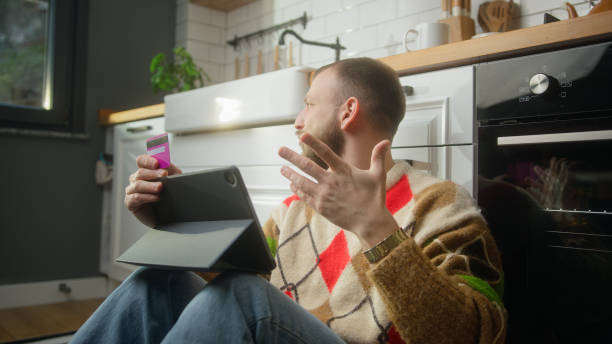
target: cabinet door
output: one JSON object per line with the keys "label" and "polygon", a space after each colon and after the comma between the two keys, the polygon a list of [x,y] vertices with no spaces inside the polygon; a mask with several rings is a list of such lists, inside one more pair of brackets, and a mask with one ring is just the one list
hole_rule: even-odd
{"label": "cabinet door", "polygon": [[448,116],[449,114],[448,106],[449,100],[448,98],[407,100],[405,117],[400,124],[393,140],[392,147],[440,146],[449,144]]}
{"label": "cabinet door", "polygon": [[[403,122],[426,119],[431,123],[429,129],[430,135],[438,135],[429,139],[428,145],[452,144],[467,144],[473,142],[473,131],[474,115],[473,109],[474,79],[472,66],[461,67],[401,77],[399,82],[404,86],[408,86],[411,92],[406,96],[407,112]],[[397,131],[399,136],[408,136]]]}
{"label": "cabinet door", "polygon": [[124,204],[125,189],[129,182],[129,176],[137,170],[136,158],[146,152],[146,139],[164,132],[164,122],[162,117],[140,121],[132,122],[115,126],[114,131],[113,149],[114,161],[112,189],[111,231],[110,238],[110,251],[108,269],[109,276],[116,280],[122,280],[137,267],[126,264],[116,262],[115,259],[128,248],[149,229],[136,219],[131,212],[127,210]]}

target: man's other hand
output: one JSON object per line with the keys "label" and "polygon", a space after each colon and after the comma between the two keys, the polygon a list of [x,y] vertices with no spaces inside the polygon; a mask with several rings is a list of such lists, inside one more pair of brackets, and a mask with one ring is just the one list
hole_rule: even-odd
{"label": "man's other hand", "polygon": [[152,212],[151,203],[159,201],[159,194],[163,186],[161,182],[155,180],[168,175],[179,174],[183,172],[172,163],[168,169],[159,169],[159,164],[157,160],[149,155],[144,154],[137,157],[136,162],[139,169],[129,177],[129,184],[125,190],[125,198],[124,202],[127,208],[144,224],[150,227],[155,227],[155,220]]}
{"label": "man's other hand", "polygon": [[390,148],[390,143],[387,139],[380,142],[372,149],[370,168],[366,170],[362,170],[348,163],[335,153],[324,142],[307,133],[300,137],[300,141],[310,147],[329,167],[326,171],[308,158],[295,152],[287,147],[282,147],[279,151],[279,155],[296,166],[316,180],[315,182],[301,175],[287,166],[283,166],[281,170],[282,175],[291,181],[291,190],[301,199],[312,207],[320,214],[336,225],[357,235],[361,240],[364,249],[371,247],[395,231],[399,228],[393,217],[386,207],[386,172],[384,166],[386,153]]}

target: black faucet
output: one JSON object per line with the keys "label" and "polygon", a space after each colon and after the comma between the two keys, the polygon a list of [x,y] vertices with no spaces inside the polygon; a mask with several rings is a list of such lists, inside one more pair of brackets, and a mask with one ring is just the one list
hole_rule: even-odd
{"label": "black faucet", "polygon": [[288,30],[283,31],[279,39],[278,45],[285,45],[284,38],[286,34],[291,34],[297,38],[301,42],[305,44],[313,45],[318,46],[328,47],[335,50],[336,54],[335,57],[336,62],[340,60],[340,50],[347,48],[339,44],[339,37],[337,37],[335,44],[329,43],[325,43],[313,41],[305,40],[294,31],[290,29],[286,29]]}

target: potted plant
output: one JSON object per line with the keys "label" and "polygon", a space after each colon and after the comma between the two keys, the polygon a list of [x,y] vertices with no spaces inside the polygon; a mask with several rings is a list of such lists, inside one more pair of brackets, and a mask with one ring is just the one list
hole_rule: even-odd
{"label": "potted plant", "polygon": [[204,86],[205,82],[211,82],[210,77],[205,73],[203,69],[199,67],[194,63],[191,55],[182,47],[177,47],[173,49],[174,55],[174,61],[169,62],[164,53],[157,54],[152,60],[150,66],[152,88],[155,93],[162,92],[181,92]]}

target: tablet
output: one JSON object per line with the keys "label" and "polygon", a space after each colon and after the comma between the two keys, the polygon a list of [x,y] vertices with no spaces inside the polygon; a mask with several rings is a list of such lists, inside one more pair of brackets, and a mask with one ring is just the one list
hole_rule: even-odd
{"label": "tablet", "polygon": [[163,187],[160,193],[160,201],[153,204],[153,211],[157,225],[124,252],[116,261],[133,264],[169,269],[204,271],[240,270],[268,274],[275,267],[275,263],[256,215],[238,167],[234,166],[182,174],[162,178]]}

